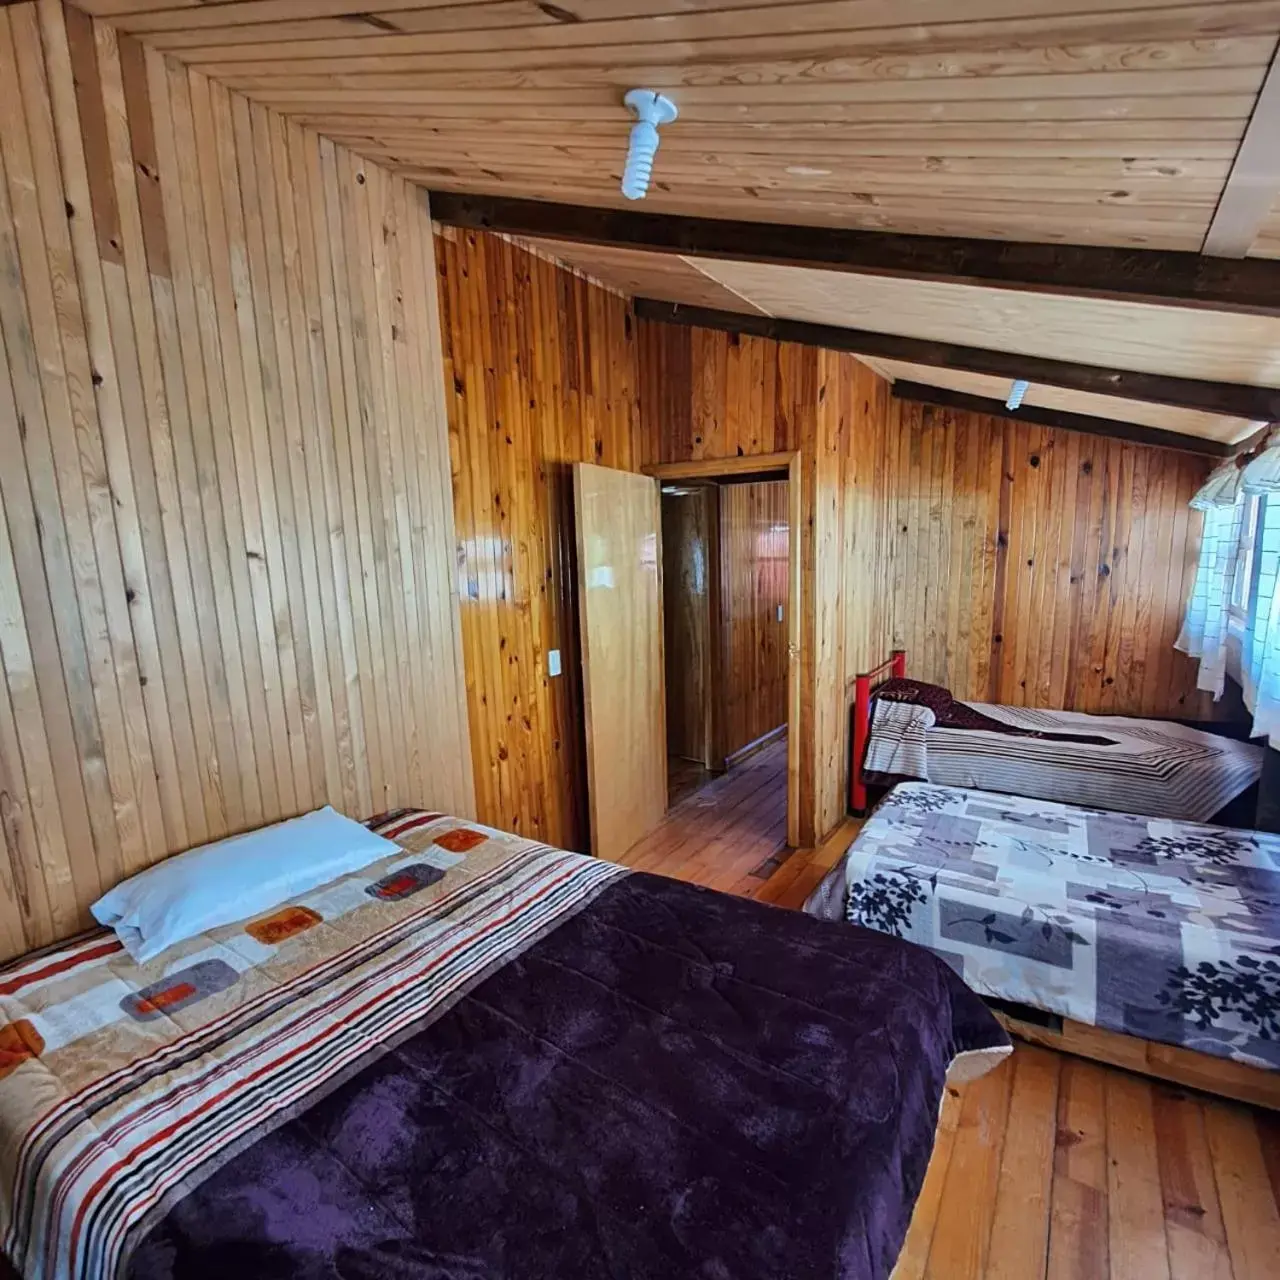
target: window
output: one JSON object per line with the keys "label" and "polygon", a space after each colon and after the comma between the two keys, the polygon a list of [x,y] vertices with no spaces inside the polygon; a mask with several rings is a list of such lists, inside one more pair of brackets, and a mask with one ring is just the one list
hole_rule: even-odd
{"label": "window", "polygon": [[1261,496],[1245,497],[1238,549],[1233,573],[1230,603],[1230,619],[1242,627],[1248,625],[1250,609],[1256,586],[1256,559],[1255,552],[1262,523],[1261,510],[1264,500]]}

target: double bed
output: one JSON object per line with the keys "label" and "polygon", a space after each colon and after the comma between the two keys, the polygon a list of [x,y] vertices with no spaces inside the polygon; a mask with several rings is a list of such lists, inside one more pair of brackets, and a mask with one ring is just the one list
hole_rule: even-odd
{"label": "double bed", "polygon": [[883,1280],[892,1268],[929,1160],[944,1082],[980,1074],[1010,1051],[1006,1034],[945,962],[904,941],[619,867],[438,814],[413,810],[384,815],[369,825],[396,845],[394,853],[245,919],[188,938],[140,964],[104,929],[22,958],[0,970],[0,1245],[28,1280],[199,1277],[535,1277],[820,1276]]}

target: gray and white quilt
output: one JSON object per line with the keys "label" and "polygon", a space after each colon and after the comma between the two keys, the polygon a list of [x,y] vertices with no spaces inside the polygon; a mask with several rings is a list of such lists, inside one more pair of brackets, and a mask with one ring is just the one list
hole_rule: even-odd
{"label": "gray and white quilt", "polygon": [[912,782],[897,786],[872,815],[847,853],[805,904],[807,912],[830,919],[840,918],[924,945],[940,955],[980,994],[1015,1001],[1101,1028],[1280,1070],[1280,835],[1085,809],[1039,800]]}
{"label": "gray and white quilt", "polygon": [[967,787],[1187,821],[1207,821],[1259,779],[1264,749],[1172,722],[975,703],[962,705],[1017,730],[1043,734],[1080,735],[1092,740],[1077,742],[937,724],[933,710],[918,703],[877,699],[873,704],[871,732],[864,767],[868,773],[897,778],[915,778],[943,785]]}

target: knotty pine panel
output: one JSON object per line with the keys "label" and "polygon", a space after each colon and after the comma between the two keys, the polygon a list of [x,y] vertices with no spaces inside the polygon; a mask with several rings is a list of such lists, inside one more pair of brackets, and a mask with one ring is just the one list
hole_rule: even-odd
{"label": "knotty pine panel", "polygon": [[[587,790],[576,589],[571,465],[578,460],[636,471],[635,323],[629,302],[540,256],[486,233],[448,233],[437,242],[461,587],[461,613],[478,814],[483,821],[573,850],[588,848]],[[560,649],[563,675],[548,675],[547,654]]]}
{"label": "knotty pine panel", "polygon": [[0,786],[6,855],[0,863],[0,954],[9,955],[78,930],[100,891],[171,852],[327,803],[358,817],[404,803],[473,812],[457,602],[452,573],[453,523],[429,212],[410,185],[53,0],[0,9],[0,596]]}
{"label": "knotty pine panel", "polygon": [[889,505],[884,563],[889,647],[904,647],[912,676],[945,684],[959,696],[1007,704],[1162,717],[1210,718],[1216,710],[1208,695],[1195,691],[1195,663],[1173,649],[1194,572],[1201,519],[1186,506],[1212,464],[1192,455],[904,401],[894,401],[887,483]]}
{"label": "knotty pine panel", "polygon": [[712,691],[723,703],[724,753],[730,756],[786,722],[788,654],[787,629],[789,542],[787,481],[761,481],[720,486],[721,635],[723,658],[718,689]]}
{"label": "knotty pine panel", "polygon": [[888,383],[854,358],[787,343],[652,322],[639,323],[640,459],[645,464],[760,455],[798,449],[802,459],[801,598],[802,653],[799,728],[799,826],[801,843],[810,845],[837,825],[844,813],[848,760],[848,685],[853,673],[877,659],[883,638],[877,607],[883,440],[888,418]]}
{"label": "knotty pine panel", "polygon": [[850,355],[643,321],[639,334],[642,446],[645,462],[743,456],[799,447],[803,456],[801,802],[808,831],[827,832],[844,812],[849,747],[848,710],[852,678],[899,646],[907,650],[910,673],[971,699],[1104,713],[1204,719],[1229,713],[1195,690],[1195,664],[1173,649],[1198,552],[1200,518],[1186,506],[1210,464],[1191,455],[891,399],[888,384]]}

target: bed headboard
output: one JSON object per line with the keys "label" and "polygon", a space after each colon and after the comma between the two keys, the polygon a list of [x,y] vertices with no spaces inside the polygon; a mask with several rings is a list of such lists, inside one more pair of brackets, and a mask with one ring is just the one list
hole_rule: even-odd
{"label": "bed headboard", "polygon": [[872,694],[882,684],[891,679],[900,679],[906,676],[906,650],[893,650],[889,658],[876,667],[855,677],[855,694],[852,712],[852,743],[849,782],[849,808],[855,814],[861,815],[867,807],[866,787],[863,779],[863,767],[869,738]]}

